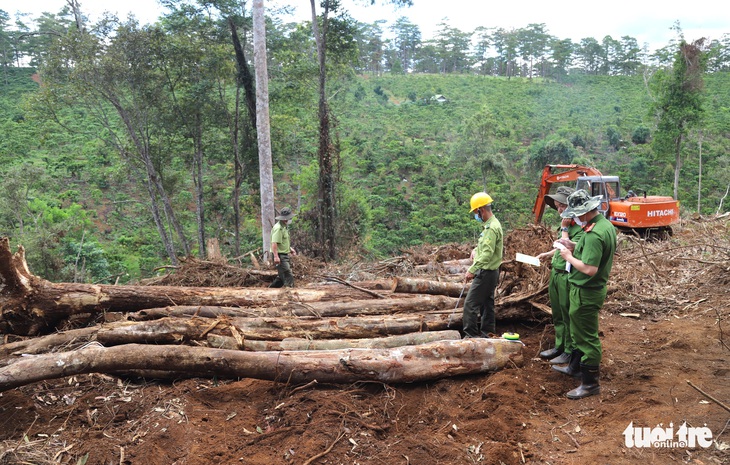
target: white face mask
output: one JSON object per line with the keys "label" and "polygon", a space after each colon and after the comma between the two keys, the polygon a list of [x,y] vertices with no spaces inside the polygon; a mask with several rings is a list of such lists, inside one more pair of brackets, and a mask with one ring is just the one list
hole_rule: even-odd
{"label": "white face mask", "polygon": [[574,220],[576,223],[577,224],[582,227],[583,226],[587,223],[585,222],[580,220],[579,217],[575,217]]}

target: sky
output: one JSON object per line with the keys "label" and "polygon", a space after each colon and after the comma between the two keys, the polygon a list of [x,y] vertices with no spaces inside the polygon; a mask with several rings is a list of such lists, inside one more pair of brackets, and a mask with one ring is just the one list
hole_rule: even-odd
{"label": "sky", "polygon": [[[683,0],[609,0],[598,3],[581,0],[502,0],[498,1],[480,0],[413,0],[414,6],[397,10],[382,0],[375,0],[379,4],[371,7],[368,0],[342,0],[353,18],[368,24],[380,19],[388,21],[382,26],[385,32],[398,17],[405,16],[420,28],[423,39],[432,38],[442,21],[464,32],[471,32],[477,27],[525,28],[530,23],[545,24],[548,33],[561,39],[569,38],[576,42],[590,36],[600,41],[608,35],[617,40],[627,35],[635,38],[640,46],[648,43],[650,51],[665,46],[677,35],[671,28],[677,20],[688,42],[704,37],[712,40],[721,38],[723,34],[730,34],[730,4],[724,1],[694,3]],[[131,11],[141,23],[153,22],[165,11],[156,0],[80,0],[82,11],[94,20],[104,11],[112,11],[124,19]],[[13,16],[17,10],[37,16],[44,11],[56,13],[66,4],[66,0],[0,0],[0,8]],[[311,19],[310,2],[306,0],[264,0],[265,7],[270,10],[286,4],[296,6],[296,15],[283,19],[287,21],[301,21]]]}

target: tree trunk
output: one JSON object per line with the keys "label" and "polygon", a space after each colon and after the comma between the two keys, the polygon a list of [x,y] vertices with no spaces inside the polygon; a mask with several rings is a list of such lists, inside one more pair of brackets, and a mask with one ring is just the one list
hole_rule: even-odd
{"label": "tree trunk", "polygon": [[461,328],[462,312],[455,312],[451,314],[416,314],[396,316],[335,317],[324,319],[280,318],[244,318],[236,317],[216,320],[197,318],[164,318],[152,321],[136,322],[118,322],[102,327],[97,334],[97,341],[105,345],[116,345],[134,343],[167,344],[204,340],[208,333],[221,334],[234,336],[239,335],[244,339],[275,341],[293,337],[316,339],[351,339],[377,337],[427,331],[437,331]]}
{"label": "tree trunk", "polygon": [[287,338],[281,341],[262,341],[240,340],[232,337],[213,335],[208,335],[207,339],[210,347],[235,350],[264,351],[269,350],[331,350],[351,348],[391,348],[447,340],[460,340],[461,336],[458,330],[446,330],[403,334],[378,338],[313,340],[301,338]]}
{"label": "tree trunk", "polygon": [[698,130],[698,179],[697,202],[697,214],[701,216],[701,200],[702,178],[702,150],[703,134],[702,130]]}
{"label": "tree trunk", "polygon": [[261,308],[250,308],[195,306],[170,306],[162,308],[152,308],[138,311],[128,317],[132,320],[139,321],[156,319],[166,317],[183,317],[196,316],[206,318],[231,317],[286,317],[290,316],[309,317],[338,317],[360,315],[372,315],[413,313],[447,309],[454,309],[459,300],[444,296],[432,296],[424,295],[415,297],[371,300],[358,300],[342,302],[335,301],[302,303],[298,302],[287,302],[285,305]]}
{"label": "tree trunk", "polygon": [[454,297],[465,297],[469,287],[469,283],[464,283],[444,282],[413,278],[407,278],[397,277],[393,279],[393,284],[391,288],[392,292],[407,293],[444,295]]}
{"label": "tree trunk", "polygon": [[[240,256],[240,226],[241,222],[240,205],[241,186],[244,180],[244,164],[242,160],[242,150],[239,143],[240,101],[240,88],[244,89],[244,101],[248,116],[248,124],[244,123],[241,125],[243,129],[243,144],[247,151],[256,144],[254,133],[257,127],[256,108],[256,92],[254,84],[255,79],[250,70],[237,30],[235,22],[233,17],[229,17],[228,20],[238,68],[235,104],[235,110],[231,132],[234,152],[234,186],[232,200],[234,211],[234,225],[235,244],[234,248],[236,256]],[[270,231],[263,234],[268,235]]]}
{"label": "tree trunk", "polygon": [[0,239],[0,277],[4,286],[0,295],[0,332],[21,335],[36,335],[54,329],[59,322],[73,314],[112,312],[129,312],[175,304],[185,305],[257,307],[274,305],[293,300],[304,302],[322,300],[335,300],[343,294],[337,290],[246,288],[220,288],[157,286],[123,286],[61,283],[55,284],[33,275],[28,270],[23,247],[19,246],[15,254],[10,253],[8,238],[4,237]]}
{"label": "tree trunk", "polygon": [[195,135],[194,140],[194,152],[193,157],[192,176],[195,188],[196,208],[197,232],[199,253],[200,258],[205,260],[206,256],[205,216],[203,164],[204,153],[203,146],[203,126],[201,114],[197,113],[194,120],[195,124],[193,131]]}
{"label": "tree trunk", "polygon": [[329,0],[323,1],[324,9],[322,16],[322,30],[319,29],[315,4],[315,0],[310,0],[312,15],[312,28],[317,50],[319,69],[319,104],[318,108],[319,126],[319,144],[318,151],[319,169],[318,192],[318,225],[317,238],[323,249],[323,254],[325,258],[332,260],[336,258],[335,229],[336,214],[335,203],[335,190],[332,161],[333,148],[331,143],[330,130],[330,117],[326,94],[326,42],[328,24]]}
{"label": "tree trunk", "polygon": [[196,347],[124,345],[120,347],[104,348],[90,347],[76,351],[26,358],[0,369],[0,392],[44,380],[95,372],[106,373],[128,370],[160,370],[210,376],[239,378],[243,377],[291,383],[305,383],[315,380],[328,383],[352,383],[360,381],[373,381],[385,383],[406,383],[432,380],[452,376],[481,373],[498,370],[508,365],[523,363],[522,344],[501,339],[473,339],[446,341],[389,349],[353,349],[313,351],[251,352]]}
{"label": "tree trunk", "polygon": [[271,231],[274,225],[275,208],[274,203],[273,172],[270,133],[268,82],[264,4],[264,0],[253,0],[254,54],[256,85],[256,114],[260,183],[261,216],[262,228],[263,252],[266,262],[269,262],[271,243]]}
{"label": "tree trunk", "polygon": [[681,134],[676,138],[675,143],[675,156],[674,179],[673,186],[674,200],[678,200],[678,195],[679,181],[681,169],[681,150],[683,138],[683,134],[679,133]]}
{"label": "tree trunk", "polygon": [[62,346],[69,346],[76,343],[83,343],[91,341],[96,335],[99,329],[98,327],[86,327],[52,334],[40,337],[36,337],[10,343],[0,344],[0,356],[28,354],[38,354],[51,351]]}

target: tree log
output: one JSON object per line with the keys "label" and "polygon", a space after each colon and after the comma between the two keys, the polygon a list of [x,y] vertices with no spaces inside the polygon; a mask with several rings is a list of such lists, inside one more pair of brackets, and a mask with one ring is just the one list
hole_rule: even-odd
{"label": "tree log", "polygon": [[460,333],[455,330],[446,330],[404,334],[378,338],[313,340],[301,338],[287,338],[282,341],[261,341],[241,340],[231,337],[209,334],[207,338],[210,347],[223,349],[260,351],[271,350],[327,350],[351,348],[390,348],[408,345],[414,345],[437,341],[462,339]]}
{"label": "tree log", "polygon": [[[464,283],[444,282],[410,278],[397,277],[393,279],[393,284],[392,288],[393,292],[430,294],[457,297],[461,295],[465,298],[469,288],[469,282],[464,289]],[[543,283],[540,281],[535,289],[530,289],[524,292],[509,294],[511,295],[495,295],[495,304],[499,306],[513,306],[520,303],[528,303],[532,305],[530,300],[541,294],[546,293],[548,286],[547,282]],[[534,306],[544,311],[546,307]],[[497,308],[497,316],[499,319],[500,309]]]}
{"label": "tree log", "polygon": [[116,345],[134,343],[163,344],[175,344],[190,341],[204,340],[209,332],[235,337],[235,330],[243,340],[278,341],[292,337],[315,339],[349,339],[379,337],[416,332],[436,331],[461,328],[462,312],[457,312],[451,315],[426,313],[397,316],[344,317],[323,319],[284,318],[221,318],[216,320],[197,318],[188,319],[178,318],[164,318],[152,321],[136,322],[119,322],[100,328],[95,339],[104,345]]}
{"label": "tree log", "polygon": [[269,306],[291,301],[305,302],[338,299],[342,291],[337,289],[328,290],[318,289],[220,288],[156,286],[122,286],[67,283],[55,284],[31,274],[27,266],[23,247],[19,246],[15,254],[10,253],[8,238],[4,237],[0,239],[0,276],[2,288],[0,295],[0,332],[21,335],[35,335],[53,330],[60,321],[74,314],[110,312],[129,312],[169,305],[229,306],[252,307]]}
{"label": "tree log", "polygon": [[442,341],[390,349],[351,349],[316,351],[251,352],[195,347],[127,345],[109,348],[90,347],[70,352],[29,357],[0,369],[0,392],[39,381],[95,372],[108,373],[129,370],[159,370],[189,373],[195,373],[199,376],[240,377],[295,383],[305,383],[313,380],[330,383],[351,383],[359,381],[374,381],[386,383],[403,383],[424,381],[459,375],[483,373],[498,370],[511,363],[519,365],[523,363],[522,344],[501,339],[467,339],[456,341]]}
{"label": "tree log", "polygon": [[50,351],[62,346],[65,346],[77,343],[83,343],[91,341],[95,336],[98,331],[99,327],[86,327],[52,334],[40,337],[30,338],[20,341],[0,345],[0,356],[27,354],[37,354]]}
{"label": "tree log", "polygon": [[391,288],[393,292],[408,293],[425,294],[444,295],[452,297],[465,297],[469,287],[469,284],[449,282],[444,282],[412,278],[397,277],[393,279],[393,283]]}
{"label": "tree log", "polygon": [[257,308],[195,306],[170,306],[162,308],[153,308],[138,311],[129,315],[130,319],[137,321],[156,319],[164,317],[197,316],[208,318],[214,318],[223,316],[232,317],[273,317],[296,316],[334,317],[364,315],[390,314],[423,312],[444,309],[453,309],[457,304],[457,299],[438,295],[420,295],[413,297],[384,299],[380,300],[357,300],[346,302],[289,302],[284,305],[272,307]]}

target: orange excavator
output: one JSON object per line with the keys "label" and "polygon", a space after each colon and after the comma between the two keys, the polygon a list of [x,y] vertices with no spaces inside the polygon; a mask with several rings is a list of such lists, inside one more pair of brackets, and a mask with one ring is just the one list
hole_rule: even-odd
{"label": "orange excavator", "polygon": [[578,165],[546,165],[543,170],[539,191],[533,209],[536,225],[541,221],[545,208],[545,195],[550,194],[552,185],[558,183],[574,183],[575,189],[584,189],[592,196],[603,196],[598,210],[621,231],[638,234],[642,237],[654,236],[665,237],[672,234],[671,225],[679,222],[679,202],[668,196],[648,196],[645,191],[641,196],[630,190],[622,197],[619,176],[603,176],[600,171],[594,168]]}

